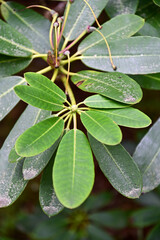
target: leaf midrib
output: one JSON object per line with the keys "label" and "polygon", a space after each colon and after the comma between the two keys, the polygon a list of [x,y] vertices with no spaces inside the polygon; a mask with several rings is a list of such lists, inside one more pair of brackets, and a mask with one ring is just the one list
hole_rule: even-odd
{"label": "leaf midrib", "polygon": [[143,174],[143,177],[144,175],[149,169],[154,162],[156,158],[160,152],[160,147],[153,157],[152,161],[150,163],[145,170]]}
{"label": "leaf midrib", "polygon": [[11,92],[14,88],[16,86],[20,85],[26,81],[24,79],[22,80],[18,83],[6,91],[2,94],[1,93],[0,98],[4,97],[6,95]]}

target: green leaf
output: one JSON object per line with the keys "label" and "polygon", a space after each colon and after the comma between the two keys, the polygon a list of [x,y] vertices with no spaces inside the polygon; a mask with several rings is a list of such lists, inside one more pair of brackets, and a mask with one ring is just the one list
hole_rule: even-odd
{"label": "green leaf", "polygon": [[113,240],[113,238],[109,235],[110,234],[100,228],[96,226],[91,223],[87,226],[87,230],[89,234],[89,239],[92,240]]}
{"label": "green leaf", "polygon": [[20,85],[25,83],[25,80],[22,78],[17,76],[14,76],[10,77],[0,78],[0,87],[1,85],[0,92],[0,120],[2,120],[11,110],[19,101],[19,99],[14,92],[14,88],[16,85]]}
{"label": "green leaf", "polygon": [[28,181],[24,181],[22,173],[22,169],[23,161],[18,162],[12,164],[8,162],[8,157],[10,152],[13,147],[18,136],[23,133],[26,129],[34,124],[36,117],[37,119],[37,114],[39,110],[30,106],[27,107],[27,108],[20,117],[11,131],[4,143],[0,151],[0,176],[1,174],[0,183],[0,207],[5,207],[11,205],[21,194],[25,187]]}
{"label": "green leaf", "polygon": [[87,139],[83,132],[74,129],[66,133],[61,142],[58,149],[53,169],[53,183],[56,194],[59,200],[65,207],[70,208],[75,208],[82,204],[91,192],[93,186],[94,180],[94,166],[93,159],[90,147]]}
{"label": "green leaf", "polygon": [[16,94],[24,101],[33,106],[46,110],[53,111],[57,111],[63,109],[63,106],[61,102],[56,99],[56,97],[50,95],[44,91],[41,90],[34,87],[24,86],[16,86],[14,89]]}
{"label": "green leaf", "polygon": [[121,108],[128,107],[128,105],[114,101],[100,95],[96,94],[96,95],[91,96],[87,98],[84,100],[84,104],[90,107],[97,108],[101,108],[105,109],[110,108]]}
{"label": "green leaf", "polygon": [[155,4],[154,5],[153,1],[149,0],[140,0],[139,3],[138,8],[136,14],[146,19],[147,19],[155,15],[159,10]]}
{"label": "green leaf", "polygon": [[134,159],[138,165],[142,175],[143,179],[143,187],[142,191],[144,192],[148,192],[152,190],[157,187],[160,183],[160,174],[159,170],[160,160],[160,117],[155,124],[151,127],[149,131],[144,137],[139,144],[136,149],[133,156]]}
{"label": "green leaf", "polygon": [[[133,35],[137,32],[142,28],[144,24],[144,20],[138,16],[129,14],[125,14],[116,17],[108,21],[102,25],[101,33],[102,33],[109,42],[112,41],[127,38]],[[95,46],[100,43],[104,42],[103,38],[95,31],[93,32],[81,42],[78,48],[78,52],[82,52],[81,53],[94,46]]]}
{"label": "green leaf", "polygon": [[131,216],[133,226],[140,227],[140,228],[147,227],[158,222],[159,222],[160,216],[160,211],[159,207],[149,207],[147,208],[138,210],[134,212],[133,213]]}
{"label": "green leaf", "polygon": [[153,1],[156,5],[160,7],[160,0],[153,0]]}
{"label": "green leaf", "polygon": [[[126,39],[117,40],[110,43],[110,47],[114,64],[117,66],[117,71],[128,74],[146,74],[159,72],[160,66],[160,39],[153,37],[147,37],[149,36],[144,37],[138,36],[139,37],[134,37]],[[111,64],[109,59],[108,52],[105,42],[102,42],[90,48],[84,52],[81,58],[83,63],[92,68],[104,71],[113,71]]]}
{"label": "green leaf", "polygon": [[111,145],[115,145],[120,143],[122,139],[122,134],[120,129],[110,118],[106,117],[106,116],[104,113],[96,111],[88,111],[86,112],[82,112],[80,117],[83,124],[89,133],[93,136],[99,141],[106,144]]}
{"label": "green leaf", "polygon": [[9,155],[8,160],[10,163],[14,163],[19,161],[23,159],[24,158],[20,156],[16,153],[15,149],[15,145],[11,150]]}
{"label": "green leaf", "polygon": [[65,102],[66,100],[66,96],[62,90],[54,83],[51,80],[44,76],[40,74],[34,73],[31,72],[31,73],[28,72],[24,74],[24,76],[26,80],[30,85],[31,86],[39,89],[46,92],[48,94],[52,95],[57,100],[61,102]]}
{"label": "green leaf", "polygon": [[109,1],[105,9],[107,13],[111,18],[117,15],[129,13],[135,13],[137,8],[138,2],[140,1],[136,0],[118,0],[120,1],[114,0],[109,0]]}
{"label": "green leaf", "polygon": [[38,155],[31,157],[25,158],[23,166],[23,176],[25,180],[29,180],[34,178],[40,174],[41,172],[46,166],[51,158],[53,154],[56,150],[60,140],[60,137],[51,147]]}
{"label": "green leaf", "polygon": [[13,57],[2,55],[0,55],[0,77],[4,77],[9,76],[18,72],[22,70],[28,66],[32,60],[31,58],[25,58]]}
{"label": "green leaf", "polygon": [[158,224],[151,230],[146,239],[147,240],[159,240],[160,232],[160,223]]}
{"label": "green leaf", "polygon": [[64,208],[57,198],[53,187],[52,176],[53,161],[55,156],[54,155],[45,169],[43,173],[40,185],[39,195],[39,199],[41,207],[45,214],[46,214],[50,217],[55,215],[59,213]]}
{"label": "green leaf", "polygon": [[127,222],[128,218],[127,214],[124,210],[120,210],[118,209],[116,210],[111,210],[95,213],[93,213],[89,214],[89,219],[97,225],[107,227],[113,229],[125,229],[123,228],[127,227]]}
{"label": "green leaf", "polygon": [[130,108],[120,109],[102,110],[98,110],[98,112],[102,112],[103,113],[109,118],[110,118],[119,125],[127,127],[137,128],[141,128],[149,126],[151,123],[151,119],[146,115],[142,112],[137,109],[132,108],[128,107]]}
{"label": "green leaf", "polygon": [[[87,29],[88,26],[93,24],[95,20],[93,15],[91,11],[85,2],[81,0],[77,0],[72,3],[67,21],[64,32],[64,36],[66,39],[66,41],[70,41],[76,38],[81,34],[83,30]],[[97,17],[98,17],[107,4],[108,0],[100,0],[102,1],[96,0],[91,0],[93,1],[88,1],[88,2],[92,8],[96,16]]]}
{"label": "green leaf", "polygon": [[137,81],[139,85],[143,88],[149,89],[160,90],[160,73],[158,73],[156,74],[141,75],[137,75],[133,76],[133,79]]}
{"label": "green leaf", "polygon": [[8,1],[9,2],[3,2],[1,6],[1,12],[4,19],[13,27],[27,38],[29,39],[33,46],[33,49],[41,53],[47,53],[50,49],[49,38],[49,34],[50,24],[49,20],[45,18],[41,15],[31,9],[25,9],[25,6],[17,3]]}
{"label": "green leaf", "polygon": [[129,198],[137,198],[140,196],[141,192],[141,188],[142,182],[140,172],[137,166],[129,154],[121,145],[113,146],[108,146],[101,143],[94,138],[90,135],[89,134],[89,139],[92,149],[100,167],[102,171],[114,188],[123,195]]}
{"label": "green leaf", "polygon": [[23,35],[18,32],[13,28],[9,25],[1,20],[0,21],[0,43],[1,47],[0,49],[0,53],[6,55],[18,57],[27,57],[31,56],[33,52],[31,43],[30,43],[28,39],[26,39]]}
{"label": "green leaf", "polygon": [[89,71],[83,71],[79,72],[71,78],[71,79],[75,85],[76,84],[81,90],[89,92],[98,93],[104,96],[123,103],[128,104],[134,104],[140,101],[142,97],[142,91],[139,85],[133,80],[127,76],[121,73],[106,73],[87,70]]}
{"label": "green leaf", "polygon": [[57,117],[52,117],[50,118],[42,121],[32,127],[28,129],[17,139],[15,147],[16,151],[20,156],[29,157],[37,155],[52,146],[52,145],[60,136],[63,130],[64,126],[64,121],[61,119]]}

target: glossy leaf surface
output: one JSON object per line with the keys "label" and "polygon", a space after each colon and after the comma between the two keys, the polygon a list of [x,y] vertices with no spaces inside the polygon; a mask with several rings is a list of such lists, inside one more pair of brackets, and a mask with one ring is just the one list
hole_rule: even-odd
{"label": "glossy leaf surface", "polygon": [[18,32],[13,28],[9,25],[1,20],[0,21],[0,43],[1,47],[0,49],[0,53],[6,55],[18,57],[28,57],[32,55],[32,46],[28,39],[26,39],[23,35]]}
{"label": "glossy leaf surface", "polygon": [[51,82],[51,80],[44,76],[40,74],[35,73],[31,73],[27,72],[24,76],[26,80],[30,85],[31,86],[39,89],[46,92],[48,94],[52,95],[52,97],[57,98],[55,99],[61,102],[65,102],[66,98],[65,94],[64,93],[55,83]]}
{"label": "glossy leaf surface", "polygon": [[0,183],[0,207],[4,207],[8,206],[14,202],[20,195],[24,189],[28,181],[24,181],[22,173],[22,169],[23,161],[18,162],[16,163],[12,163],[12,164],[8,162],[8,157],[10,152],[13,147],[18,136],[23,133],[26,129],[34,124],[38,114],[39,110],[30,106],[23,112],[23,113],[11,131],[3,145],[0,151],[0,176],[1,174]]}
{"label": "glossy leaf surface", "polygon": [[40,203],[41,207],[45,214],[49,216],[50,217],[55,215],[59,213],[64,208],[57,198],[53,187],[52,176],[52,169],[53,167],[54,155],[45,169],[42,176],[40,185],[39,196]]}
{"label": "glossy leaf surface", "polygon": [[[141,128],[149,126],[151,123],[151,121],[149,117],[142,112],[137,109],[132,108],[128,107],[130,108],[120,109],[102,110],[100,110],[100,112],[104,113],[106,116],[110,118],[119,125],[127,127],[137,128]],[[99,110],[97,111],[99,112]]]}
{"label": "glossy leaf surface", "polygon": [[[90,9],[84,1],[80,0],[77,0],[72,3],[67,21],[64,32],[64,36],[66,39],[66,40],[70,41],[76,38],[90,25],[92,25],[95,20],[93,15]],[[98,17],[103,9],[104,9],[108,1],[109,0],[100,0],[102,1],[96,0],[90,0],[86,2],[88,2],[92,8],[96,16]]]}
{"label": "glossy leaf surface", "polygon": [[137,8],[138,2],[138,0],[133,0],[135,1],[129,0],[118,0],[120,1],[114,0],[109,0],[109,1],[105,9],[107,13],[111,18],[117,15],[122,14],[131,13],[135,13]]}
{"label": "glossy leaf surface", "polygon": [[[127,38],[133,35],[142,28],[144,24],[144,20],[140,17],[135,15],[127,14],[123,14],[125,15],[118,16],[108,21],[102,25],[101,33],[102,33],[109,42],[116,40]],[[78,48],[78,51],[81,52],[85,51],[90,48],[95,46],[100,43],[104,42],[103,38],[100,35],[100,34],[95,31],[94,31],[81,42]]]}
{"label": "glossy leaf surface", "polygon": [[118,191],[123,195],[129,198],[137,198],[140,196],[141,192],[141,188],[142,182],[140,172],[137,166],[131,157],[128,153],[121,145],[113,146],[108,146],[104,144],[101,143],[94,138],[90,135],[89,134],[89,139],[92,149],[97,160],[102,171],[114,188]]}
{"label": "glossy leaf surface", "polygon": [[55,117],[51,117],[53,118],[50,118],[40,122],[32,127],[28,129],[17,139],[15,147],[16,151],[20,156],[29,157],[37,155],[49,148],[60,136],[62,132],[64,127],[64,123],[62,119]]}
{"label": "glossy leaf surface", "polygon": [[1,6],[1,12],[4,19],[19,32],[29,39],[33,46],[33,49],[41,53],[47,53],[50,49],[49,38],[49,34],[50,24],[49,20],[44,17],[31,9],[25,9],[25,6],[17,3],[8,1],[9,2],[3,2]]}
{"label": "glossy leaf surface", "polygon": [[77,207],[87,198],[91,191],[93,186],[94,180],[94,166],[92,154],[88,141],[84,133],[79,130],[71,130],[66,133],[62,140],[60,144],[57,152],[53,169],[53,182],[55,191],[57,196],[59,200],[65,207],[69,208],[73,208]]}
{"label": "glossy leaf surface", "polygon": [[160,73],[155,73],[157,74],[140,75],[137,75],[133,76],[133,79],[137,81],[139,85],[143,88],[149,89],[160,90]]}
{"label": "glossy leaf surface", "polygon": [[121,108],[128,107],[128,105],[114,101],[107,98],[103,96],[97,94],[92,96],[91,96],[87,98],[84,100],[84,104],[90,107],[97,108],[105,108],[103,109],[112,108]]}
{"label": "glossy leaf surface", "polygon": [[134,104],[140,101],[142,97],[142,92],[139,85],[133,80],[127,76],[121,73],[116,72],[112,73],[106,73],[94,71],[82,71],[75,74],[77,75],[72,76],[71,80],[81,89],[88,92],[98,93],[104,96],[123,103],[128,104]]}
{"label": "glossy leaf surface", "polygon": [[142,192],[147,192],[152,190],[157,187],[160,183],[160,174],[159,170],[160,160],[160,119],[158,119],[156,123],[152,126],[147,134],[146,134],[137,147],[134,153],[133,157],[139,167],[140,170],[143,177],[143,187]]}
{"label": "glossy leaf surface", "polygon": [[44,168],[45,168],[52,156],[55,151],[56,150],[60,140],[59,138],[50,148],[39,154],[33,157],[29,157],[25,158],[23,166],[23,176],[25,180],[29,180],[34,178],[39,175]]}
{"label": "glossy leaf surface", "polygon": [[14,91],[14,87],[17,85],[20,85],[25,83],[25,80],[23,78],[16,76],[11,76],[13,77],[8,77],[0,78],[0,113],[0,120],[2,120],[11,110],[19,101],[19,99],[16,95]]}
{"label": "glossy leaf surface", "polygon": [[34,87],[24,86],[16,86],[14,89],[16,94],[24,101],[29,104],[36,107],[46,110],[53,111],[57,111],[63,109],[63,104],[57,100],[56,101],[56,97],[50,95],[44,91],[41,90]]}
{"label": "glossy leaf surface", "polygon": [[9,76],[18,72],[22,70],[28,66],[32,60],[31,58],[25,58],[13,57],[2,55],[0,55],[0,77],[4,77]]}
{"label": "glossy leaf surface", "polygon": [[106,144],[111,145],[115,145],[121,142],[122,138],[122,134],[120,128],[109,118],[103,113],[98,111],[88,111],[86,112],[82,112],[80,117],[83,124],[89,133],[95,138],[99,141]]}
{"label": "glossy leaf surface", "polygon": [[[117,40],[110,43],[110,47],[114,64],[117,66],[117,71],[128,74],[146,74],[159,72],[160,66],[160,40],[159,38],[144,36],[146,37],[134,37],[126,39]],[[107,47],[103,41],[95,46],[90,48],[83,53],[82,58],[83,63],[92,68],[104,71],[113,71],[109,58]]]}

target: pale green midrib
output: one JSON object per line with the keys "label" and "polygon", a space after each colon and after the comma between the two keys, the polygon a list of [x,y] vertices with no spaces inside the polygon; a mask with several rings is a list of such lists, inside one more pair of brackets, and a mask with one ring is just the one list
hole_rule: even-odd
{"label": "pale green midrib", "polygon": [[[31,97],[39,100],[44,102],[49,103],[53,105],[60,106],[64,106],[53,102],[52,102],[42,99],[32,95],[33,94],[24,93],[28,96],[32,96]],[[22,98],[22,100],[23,100],[23,99]],[[24,99],[24,101],[25,101],[25,100]]]}
{"label": "pale green midrib", "polygon": [[160,147],[158,150],[153,157],[153,158],[149,165],[148,166],[145,170],[143,174],[144,175],[146,173],[153,163],[157,156],[160,152]]}
{"label": "pale green midrib", "polygon": [[13,10],[5,1],[4,3],[12,13],[14,15],[18,18],[28,27],[34,32],[42,38],[43,38],[43,39],[47,44],[48,46],[48,43],[45,37],[42,36],[44,35],[42,35],[26,22],[25,23],[24,19],[19,16],[16,12],[17,11],[13,11]]}
{"label": "pale green midrib", "polygon": [[53,128],[59,123],[59,121],[63,120],[59,118],[51,127],[40,136],[28,145],[26,147],[26,151],[28,148],[29,147],[39,140],[40,139],[45,135]]}
{"label": "pale green midrib", "polygon": [[[114,35],[118,32],[120,32],[124,29],[126,29],[126,27],[130,27],[139,21],[135,21],[134,23],[130,24],[119,29],[114,32],[110,33],[109,35],[105,36],[105,38],[109,38],[109,37]],[[101,39],[98,41],[97,41],[85,48],[80,50],[80,53],[82,53],[92,47],[98,44],[103,41],[105,40],[103,38]],[[128,38],[131,36],[135,33],[135,31],[133,32],[127,36],[125,37]],[[109,42],[116,41],[114,40],[110,40]]]}
{"label": "pale green midrib", "polygon": [[[145,55],[144,53],[142,57],[140,54],[138,55],[122,55],[118,56],[112,55],[112,59],[117,58],[130,58],[141,57],[141,58],[146,57],[153,57],[157,56],[160,57],[160,53],[159,54],[155,54],[151,55],[152,54]],[[94,58],[92,59],[100,58],[104,59],[102,58],[109,59],[109,56],[100,55],[94,56],[95,55],[90,56],[89,54],[89,56],[85,55],[83,55],[82,54],[81,59],[87,59]]]}
{"label": "pale green midrib", "polygon": [[27,60],[31,59],[30,60],[32,59],[29,57],[24,57],[22,58],[18,57],[14,57],[14,59],[9,59],[0,61],[0,63],[13,62],[15,62],[23,59],[24,61],[24,59]]}
{"label": "pale green midrib", "polygon": [[82,112],[89,117],[89,118],[99,126],[101,127],[99,128],[101,128],[106,132],[107,132],[105,128],[101,125],[93,118],[85,112]]}
{"label": "pale green midrib", "polygon": [[81,13],[82,15],[84,10],[85,10],[86,6],[86,4],[85,4],[81,11],[80,12],[80,13],[75,22],[73,25],[73,27],[71,28],[69,33],[68,36],[67,36],[65,41],[69,41],[70,37],[72,33],[75,28],[75,26],[76,26],[78,22],[80,17],[81,17]]}
{"label": "pale green midrib", "polygon": [[25,82],[24,78],[23,80],[20,81],[20,82],[9,89],[2,94],[1,93],[0,98],[4,97],[6,95],[11,92],[14,88],[14,87],[19,85]]}
{"label": "pale green midrib", "polygon": [[76,155],[76,139],[77,141],[76,136],[76,129],[74,129],[74,137],[73,152],[73,165],[72,180],[72,186],[71,191],[74,192],[73,189],[74,189],[75,175],[75,169]]}
{"label": "pale green midrib", "polygon": [[156,80],[160,81],[160,78],[149,75],[143,75],[146,77]]}
{"label": "pale green midrib", "polygon": [[129,177],[127,178],[121,168],[117,163],[114,158],[108,150],[106,146],[104,146],[106,145],[102,143],[102,144],[109,155],[119,170],[126,181],[129,182],[130,186],[133,187],[135,186],[132,184],[132,182]]}
{"label": "pale green midrib", "polygon": [[[0,36],[0,40],[1,39],[6,42],[10,43],[12,45],[16,46],[20,49],[30,52],[33,54],[33,49],[28,49],[30,48],[24,47],[24,46],[17,43],[9,40],[10,39],[3,38],[5,37]],[[26,57],[27,57],[27,56],[26,55]]]}
{"label": "pale green midrib", "polygon": [[33,124],[34,126],[37,122],[39,117],[42,110],[40,108],[39,110],[36,117],[34,122]]}

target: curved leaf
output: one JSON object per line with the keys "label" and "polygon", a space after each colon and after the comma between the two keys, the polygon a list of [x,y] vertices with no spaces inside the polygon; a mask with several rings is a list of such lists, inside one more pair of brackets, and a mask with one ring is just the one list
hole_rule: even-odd
{"label": "curved leaf", "polygon": [[160,223],[156,225],[150,232],[146,239],[147,240],[158,240],[160,235]]}
{"label": "curved leaf", "polygon": [[57,198],[53,187],[52,176],[53,161],[55,156],[54,155],[45,169],[42,176],[40,186],[39,195],[39,199],[41,207],[45,214],[49,216],[50,217],[55,215],[62,211],[64,207],[63,206],[59,201]]}
{"label": "curved leaf", "polygon": [[133,76],[133,79],[137,81],[143,89],[144,88],[149,89],[160,90],[160,73],[155,74],[141,75],[139,75]]}
{"label": "curved leaf", "polygon": [[142,92],[140,86],[132,79],[125,75],[121,73],[116,72],[112,73],[106,73],[94,71],[82,71],[75,74],[77,75],[72,76],[71,80],[81,89],[88,92],[98,93],[104,96],[123,103],[128,104],[134,104],[140,101],[142,97]]}
{"label": "curved leaf", "polygon": [[9,25],[1,20],[0,21],[0,43],[1,47],[0,49],[0,53],[6,55],[18,57],[27,57],[31,56],[33,52],[32,50],[32,46],[28,39],[26,38]]}
{"label": "curved leaf", "polygon": [[114,101],[107,98],[103,96],[97,94],[92,96],[91,96],[87,98],[84,100],[84,104],[90,107],[97,108],[105,108],[103,109],[112,108],[121,108],[128,107],[128,105]]}
{"label": "curved leaf", "polygon": [[94,224],[91,223],[87,225],[87,230],[89,234],[89,239],[98,240],[113,240],[113,238],[108,234],[110,233],[106,233],[108,232],[99,227],[94,225]]}
{"label": "curved leaf", "polygon": [[160,7],[160,0],[153,0],[153,1],[156,5]]}
{"label": "curved leaf", "polygon": [[65,102],[66,100],[66,96],[62,90],[54,83],[51,80],[44,76],[40,74],[36,73],[30,73],[28,72],[24,74],[24,76],[26,80],[30,85],[31,86],[39,89],[42,90],[51,95],[57,100],[61,102]]}
{"label": "curved leaf", "polygon": [[157,187],[160,183],[160,174],[159,170],[160,162],[160,117],[157,122],[153,125],[149,131],[144,137],[139,144],[136,149],[133,156],[134,159],[138,165],[140,170],[143,177],[143,187],[142,191],[144,192],[148,192],[152,190]]}
{"label": "curved leaf", "polygon": [[114,0],[109,0],[109,1],[105,9],[107,13],[110,17],[113,17],[117,15],[129,13],[135,13],[139,2],[138,0],[118,0],[120,1]]}
{"label": "curved leaf", "polygon": [[129,198],[137,198],[140,196],[141,192],[142,179],[141,178],[140,172],[137,166],[129,154],[121,145],[113,146],[108,146],[101,143],[94,138],[90,135],[89,134],[89,139],[92,149],[97,160],[102,171],[114,188],[118,191],[123,195]]}
{"label": "curved leaf", "polygon": [[25,86],[16,86],[14,89],[16,94],[24,101],[33,106],[46,110],[53,111],[57,111],[63,109],[63,104],[57,100],[56,99],[56,98],[50,95],[44,91],[41,90],[33,87]]}
{"label": "curved leaf", "polygon": [[0,55],[0,77],[4,77],[12,75],[22,70],[28,66],[32,60],[31,58],[25,58],[13,57],[2,55]]}
{"label": "curved leaf", "polygon": [[88,111],[86,112],[82,112],[80,117],[83,124],[89,133],[93,136],[99,141],[106,144],[111,145],[115,145],[121,142],[122,138],[122,134],[120,128],[109,118],[103,113],[98,111]]}
{"label": "curved leaf", "polygon": [[8,206],[14,202],[21,194],[25,187],[27,183],[28,182],[23,179],[22,170],[23,161],[18,162],[12,164],[8,162],[8,157],[10,152],[13,147],[18,136],[23,133],[26,129],[34,124],[36,119],[37,119],[37,114],[39,113],[39,109],[34,108],[30,106],[27,107],[27,108],[20,117],[11,131],[4,143],[0,151],[0,176],[1,174],[0,183],[0,207],[4,207]]}
{"label": "curved leaf", "polygon": [[59,200],[65,207],[70,208],[76,208],[87,198],[91,191],[93,186],[94,180],[94,166],[93,159],[90,147],[87,139],[83,132],[74,129],[69,131],[63,138],[59,146],[55,160],[53,171],[53,182],[55,191],[57,196]]}
{"label": "curved leaf", "polygon": [[[140,17],[135,15],[127,14],[123,14],[125,15],[118,16],[108,21],[102,25],[102,27],[101,32],[109,42],[112,41],[120,39],[127,38],[135,34],[139,29],[143,27],[144,23],[144,20]],[[81,42],[78,48],[78,52],[80,52],[82,53],[88,49],[95,46],[100,43],[104,42],[104,39],[95,31],[93,32]]]}
{"label": "curved leaf", "polygon": [[128,107],[130,108],[120,109],[102,110],[98,110],[98,112],[102,112],[103,113],[108,117],[110,118],[119,125],[127,127],[137,128],[141,128],[149,126],[151,123],[151,119],[146,115],[142,112],[137,109],[132,108]]}
{"label": "curved leaf", "polygon": [[[64,36],[68,42],[76,38],[90,25],[92,25],[95,20],[93,15],[91,11],[87,5],[83,0],[77,0],[72,3],[67,21],[64,32]],[[109,0],[100,0],[102,1],[96,0],[88,0],[87,2],[90,4],[97,18],[99,16],[101,12],[105,7],[108,1]]]}
{"label": "curved leaf", "polygon": [[31,9],[25,9],[25,6],[19,4],[15,2],[6,1],[8,2],[3,2],[1,6],[1,12],[4,19],[12,26],[18,31],[29,39],[33,46],[33,49],[41,53],[47,53],[50,49],[49,38],[49,34],[50,24],[49,20],[45,18],[41,15]]}
{"label": "curved leaf", "polygon": [[9,155],[8,160],[10,163],[14,163],[22,160],[24,158],[20,156],[16,153],[15,149],[15,145],[11,150]]}
{"label": "curved leaf", "polygon": [[57,117],[53,117],[51,118],[50,118],[40,122],[32,127],[28,129],[17,139],[15,147],[16,151],[20,156],[29,157],[37,155],[42,152],[49,148],[60,136],[63,130],[64,126],[64,121],[61,119]]}
{"label": "curved leaf", "polygon": [[25,80],[22,78],[17,76],[14,76],[10,77],[0,78],[0,87],[1,85],[0,92],[0,120],[2,120],[11,110],[19,101],[19,99],[14,92],[14,88],[16,85],[20,85],[25,83]]}
{"label": "curved leaf", "polygon": [[[117,66],[117,71],[128,74],[146,74],[159,72],[160,66],[160,39],[153,37],[147,37],[149,36],[144,37],[138,36],[140,37],[134,37],[126,39],[117,40],[110,43],[110,47],[114,64]],[[113,70],[109,59],[108,52],[106,46],[104,42],[102,42],[93,47],[90,48],[84,52],[81,58],[84,64],[92,68],[97,69],[104,71],[108,71],[112,72]]]}

